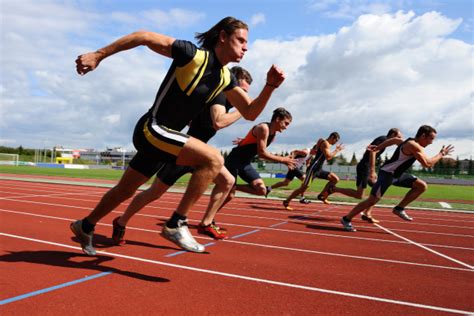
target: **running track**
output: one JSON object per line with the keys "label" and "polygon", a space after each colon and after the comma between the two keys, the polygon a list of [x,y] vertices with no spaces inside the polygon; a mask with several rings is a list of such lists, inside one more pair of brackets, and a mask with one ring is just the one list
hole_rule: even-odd
{"label": "running track", "polygon": [[351,207],[315,203],[303,206],[293,202],[294,212],[283,211],[280,200],[235,198],[217,217],[218,223],[229,230],[230,239],[217,242],[197,234],[194,227],[202,216],[209,197],[201,198],[190,215],[191,230],[199,242],[207,245],[207,253],[199,254],[184,252],[158,234],[163,223],[177,204],[182,194],[170,193],[148,206],[130,221],[126,236],[127,245],[120,247],[110,245],[111,221],[122,212],[128,203],[122,205],[97,225],[95,239],[98,254],[95,258],[83,255],[68,226],[73,220],[85,217],[107,189],[96,187],[27,182],[1,179],[0,184],[0,269],[1,278],[0,315],[46,314],[50,315],[77,314],[178,314],[207,315],[211,314],[250,315],[329,315],[352,314],[417,315],[474,314],[474,215],[410,210],[415,222],[403,222],[385,209],[376,209],[375,213],[382,222],[377,226],[354,220],[358,233],[349,233],[342,230],[339,220]]}

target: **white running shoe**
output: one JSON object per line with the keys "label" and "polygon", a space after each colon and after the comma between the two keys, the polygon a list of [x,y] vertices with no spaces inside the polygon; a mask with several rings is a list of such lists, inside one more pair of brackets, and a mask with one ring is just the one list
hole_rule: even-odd
{"label": "white running shoe", "polygon": [[178,220],[178,228],[170,228],[164,225],[162,230],[161,235],[168,240],[174,243],[180,247],[188,251],[199,253],[205,252],[205,247],[197,242],[196,241],[191,234],[188,228],[187,221]]}
{"label": "white running shoe", "polygon": [[408,221],[412,221],[414,219],[408,215],[405,211],[406,210],[398,210],[394,208],[392,212],[396,215],[403,219],[404,220]]}

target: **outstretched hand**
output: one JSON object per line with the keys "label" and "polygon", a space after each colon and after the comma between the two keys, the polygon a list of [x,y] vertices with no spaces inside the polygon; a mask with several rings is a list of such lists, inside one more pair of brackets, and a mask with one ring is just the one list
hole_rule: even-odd
{"label": "outstretched hand", "polygon": [[292,156],[287,156],[284,163],[285,163],[290,170],[291,170],[295,169],[297,161],[295,161],[297,160],[291,157]]}
{"label": "outstretched hand", "polygon": [[78,74],[83,75],[87,74],[87,73],[96,69],[99,64],[101,60],[100,57],[100,53],[96,52],[90,52],[92,53],[88,53],[78,56],[76,60],[76,69]]}
{"label": "outstretched hand", "polygon": [[267,73],[267,84],[271,86],[276,88],[280,86],[281,84],[285,79],[285,75],[283,71],[278,66],[274,65],[272,65]]}
{"label": "outstretched hand", "polygon": [[238,137],[232,141],[232,144],[235,145],[239,145],[243,140],[243,138]]}
{"label": "outstretched hand", "polygon": [[451,144],[446,146],[444,145],[443,145],[441,150],[440,151],[440,152],[443,157],[450,154],[454,151],[454,146],[452,146]]}

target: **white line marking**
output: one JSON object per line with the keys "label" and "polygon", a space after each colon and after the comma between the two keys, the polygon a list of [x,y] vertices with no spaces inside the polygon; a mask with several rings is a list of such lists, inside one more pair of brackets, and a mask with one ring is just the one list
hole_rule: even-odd
{"label": "white line marking", "polygon": [[[348,258],[372,261],[384,262],[425,267],[470,272],[474,272],[468,269],[445,266],[427,264],[395,260],[360,256],[351,255],[336,253],[319,251],[288,247],[247,242],[232,240],[225,240],[221,242],[240,244],[245,245],[273,249],[290,251],[308,253],[313,254]],[[53,219],[71,222],[75,219],[66,218],[22,212],[2,210],[1,208],[0,211],[10,213],[32,216]],[[133,230],[154,233],[160,233],[160,231],[134,227],[130,226],[127,226],[127,230]],[[111,224],[99,223],[96,225],[111,227]],[[207,237],[195,236],[198,239],[213,240]]]}
{"label": "white line marking", "polygon": [[473,270],[474,270],[474,267],[470,265],[456,259],[455,259],[443,254],[429,248],[413,241],[409,239],[397,234],[386,228],[378,224],[375,224],[376,226],[389,233],[412,244],[419,247],[424,249],[437,255],[454,262]]}
{"label": "white line marking", "polygon": [[447,208],[451,209],[452,208],[450,204],[445,202],[438,202],[443,208]]}
{"label": "white line marking", "polygon": [[[17,200],[12,198],[3,198],[5,200],[22,203],[27,203],[45,205],[63,207],[79,209],[86,209],[90,210],[90,207],[80,207],[63,204],[42,202],[36,201],[21,200]],[[430,234],[443,235],[455,237],[468,238],[474,238],[474,235],[457,234],[449,233],[440,233],[428,231],[396,229],[395,229],[393,230],[399,231],[415,233],[424,234]],[[307,224],[312,225],[318,224],[327,227],[340,227],[340,225],[332,224],[328,224],[319,222],[315,223],[314,221],[293,221],[296,223],[303,223]],[[250,216],[236,215],[226,214],[226,215],[239,217],[264,219],[275,220],[281,221],[281,218],[270,218],[266,217]],[[358,226],[364,228],[373,229],[373,226],[360,225]],[[203,213],[200,211],[196,213]],[[190,212],[196,212],[195,210]],[[289,222],[293,222],[291,219]]]}
{"label": "white line marking", "polygon": [[[300,289],[317,292],[367,300],[393,304],[437,311],[449,312],[464,315],[474,313],[474,311],[467,311],[436,306],[415,303],[384,298],[339,291],[331,290],[309,286],[295,284],[247,276],[217,271],[170,263],[156,260],[152,260],[143,258],[103,251],[97,251],[98,254],[107,255],[127,259],[143,262],[175,268],[221,276],[238,279],[281,286],[286,287]],[[20,239],[40,243],[71,249],[81,250],[80,247],[26,237],[4,233],[0,233],[1,236]]]}

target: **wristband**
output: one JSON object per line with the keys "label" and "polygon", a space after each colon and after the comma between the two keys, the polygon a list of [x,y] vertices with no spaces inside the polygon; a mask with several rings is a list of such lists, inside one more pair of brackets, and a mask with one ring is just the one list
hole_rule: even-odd
{"label": "wristband", "polygon": [[274,88],[278,88],[278,86],[276,85],[271,84],[267,82],[266,81],[266,85],[267,85]]}

